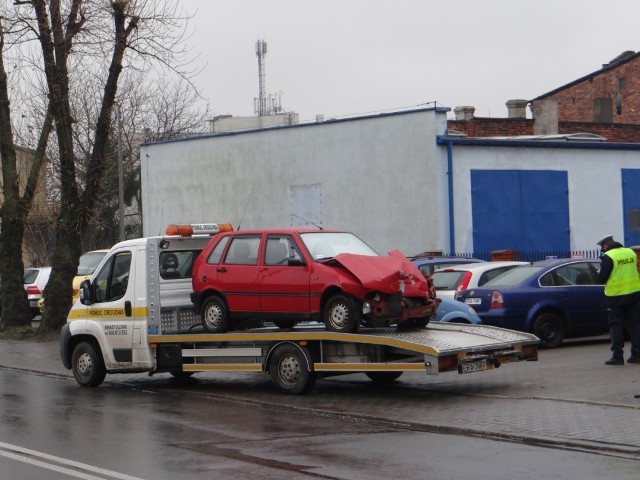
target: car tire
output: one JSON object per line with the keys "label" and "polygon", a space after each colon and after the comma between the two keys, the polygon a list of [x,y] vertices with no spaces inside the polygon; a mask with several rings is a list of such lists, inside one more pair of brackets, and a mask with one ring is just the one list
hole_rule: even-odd
{"label": "car tire", "polygon": [[201,316],[202,324],[205,330],[210,333],[222,333],[228,330],[229,324],[228,311],[225,303],[223,299],[215,294],[207,298],[204,302]]}
{"label": "car tire", "polygon": [[106,370],[101,353],[93,344],[86,342],[82,342],[75,346],[72,356],[72,369],[74,377],[79,385],[87,387],[96,387],[102,383],[106,375]]}
{"label": "car tire", "polygon": [[341,333],[352,333],[357,332],[360,323],[361,315],[361,310],[357,308],[356,303],[352,298],[344,294],[340,293],[329,298],[325,305],[323,312],[323,319],[326,330]]}
{"label": "car tire", "polygon": [[272,382],[278,391],[288,394],[299,394],[306,393],[312,389],[316,380],[316,376],[315,372],[310,371],[307,359],[301,347],[289,344],[282,344],[276,348],[271,357],[269,363],[269,370]]}
{"label": "car tire", "polygon": [[533,325],[533,332],[540,340],[541,347],[548,348],[557,348],[562,344],[565,334],[565,327],[561,317],[552,313],[543,313],[536,318]]}

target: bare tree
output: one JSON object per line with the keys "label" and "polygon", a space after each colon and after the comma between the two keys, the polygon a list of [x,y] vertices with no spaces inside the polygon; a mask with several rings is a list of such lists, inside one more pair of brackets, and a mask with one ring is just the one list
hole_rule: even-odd
{"label": "bare tree", "polygon": [[[125,65],[148,71],[152,63],[181,74],[186,78],[191,73],[184,69],[190,64],[183,45],[185,18],[181,16],[177,0],[20,0],[14,0],[13,24],[22,27],[14,29],[16,41],[26,48],[35,43],[41,60],[39,67],[45,82],[50,115],[44,119],[53,118],[57,150],[60,209],[55,231],[55,250],[52,257],[52,274],[46,290],[47,301],[42,330],[56,329],[65,322],[71,299],[71,281],[75,274],[81,250],[81,240],[90,223],[105,175],[112,130],[114,107],[120,78]],[[78,121],[74,116],[71,99],[80,82],[73,82],[71,71],[100,80],[102,85],[99,106],[93,121],[94,127],[86,131],[87,136],[91,131],[90,148],[81,155],[87,157],[86,176],[80,177],[77,167],[78,152]],[[4,258],[21,258],[21,246],[18,240],[24,231],[24,218],[15,213],[20,211],[11,177],[4,182],[5,198],[3,204],[2,233],[9,229],[13,234],[2,243]],[[5,134],[2,139],[3,160],[12,158],[7,126],[11,126],[10,111],[7,96],[5,117],[0,118]],[[22,272],[21,265],[3,265],[0,261],[0,269]],[[7,171],[10,177],[11,169],[8,164]]]}

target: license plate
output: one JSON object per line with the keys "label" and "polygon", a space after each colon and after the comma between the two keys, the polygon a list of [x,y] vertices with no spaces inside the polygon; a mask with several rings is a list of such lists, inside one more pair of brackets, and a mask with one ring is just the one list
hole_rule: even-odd
{"label": "license plate", "polygon": [[469,305],[480,305],[482,300],[479,298],[475,297],[465,298],[465,303]]}
{"label": "license plate", "polygon": [[487,363],[486,359],[482,359],[476,361],[464,363],[458,367],[458,371],[462,374],[466,373],[470,373],[487,370]]}

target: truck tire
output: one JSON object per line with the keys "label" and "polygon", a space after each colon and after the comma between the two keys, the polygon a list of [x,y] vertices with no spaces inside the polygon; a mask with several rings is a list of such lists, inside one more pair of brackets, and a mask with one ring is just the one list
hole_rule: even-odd
{"label": "truck tire", "polygon": [[211,295],[204,302],[201,316],[202,320],[202,324],[205,330],[210,333],[222,333],[228,330],[229,323],[228,314],[225,302],[218,295]]}
{"label": "truck tire", "polygon": [[91,387],[96,387],[102,383],[106,375],[106,371],[103,359],[101,354],[91,343],[85,342],[81,342],[74,348],[72,356],[72,369],[74,377],[80,386]]}
{"label": "truck tire", "polygon": [[533,332],[540,340],[540,346],[547,348],[557,348],[562,344],[565,334],[565,328],[561,317],[552,313],[543,313],[535,319],[533,326]]}
{"label": "truck tire", "polygon": [[376,383],[389,383],[395,380],[401,376],[403,372],[399,371],[397,372],[393,372],[365,372],[365,375],[371,380]]}
{"label": "truck tire", "polygon": [[353,299],[345,294],[340,293],[329,298],[325,305],[323,313],[323,319],[326,330],[341,333],[352,333],[357,332],[360,323],[361,315],[361,310],[357,309]]}
{"label": "truck tire", "polygon": [[314,372],[309,371],[307,359],[301,348],[290,344],[284,344],[277,347],[273,353],[269,362],[269,369],[272,382],[278,391],[288,394],[299,394],[306,393],[312,389],[316,380],[316,376]]}

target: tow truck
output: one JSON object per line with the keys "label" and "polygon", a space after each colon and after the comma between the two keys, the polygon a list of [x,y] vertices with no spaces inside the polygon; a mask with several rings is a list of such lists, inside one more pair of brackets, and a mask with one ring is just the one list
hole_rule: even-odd
{"label": "tow truck", "polygon": [[509,362],[538,360],[538,340],[534,335],[490,326],[430,323],[426,327],[410,328],[393,327],[363,328],[354,334],[328,331],[318,322],[299,324],[292,328],[260,327],[222,333],[211,333],[205,330],[191,300],[193,263],[211,236],[233,228],[228,224],[195,224],[168,226],[165,235],[128,240],[115,245],[104,258],[92,277],[81,284],[81,297],[72,307],[60,335],[60,353],[62,362],[81,386],[96,387],[104,381],[106,374],[147,372],[151,375],[167,372],[177,378],[190,376],[197,372],[262,372],[269,374],[275,389],[288,394],[301,394],[311,390],[318,378],[360,372],[376,382],[391,382],[407,371],[424,371],[429,376],[451,371],[463,374],[491,370]]}

